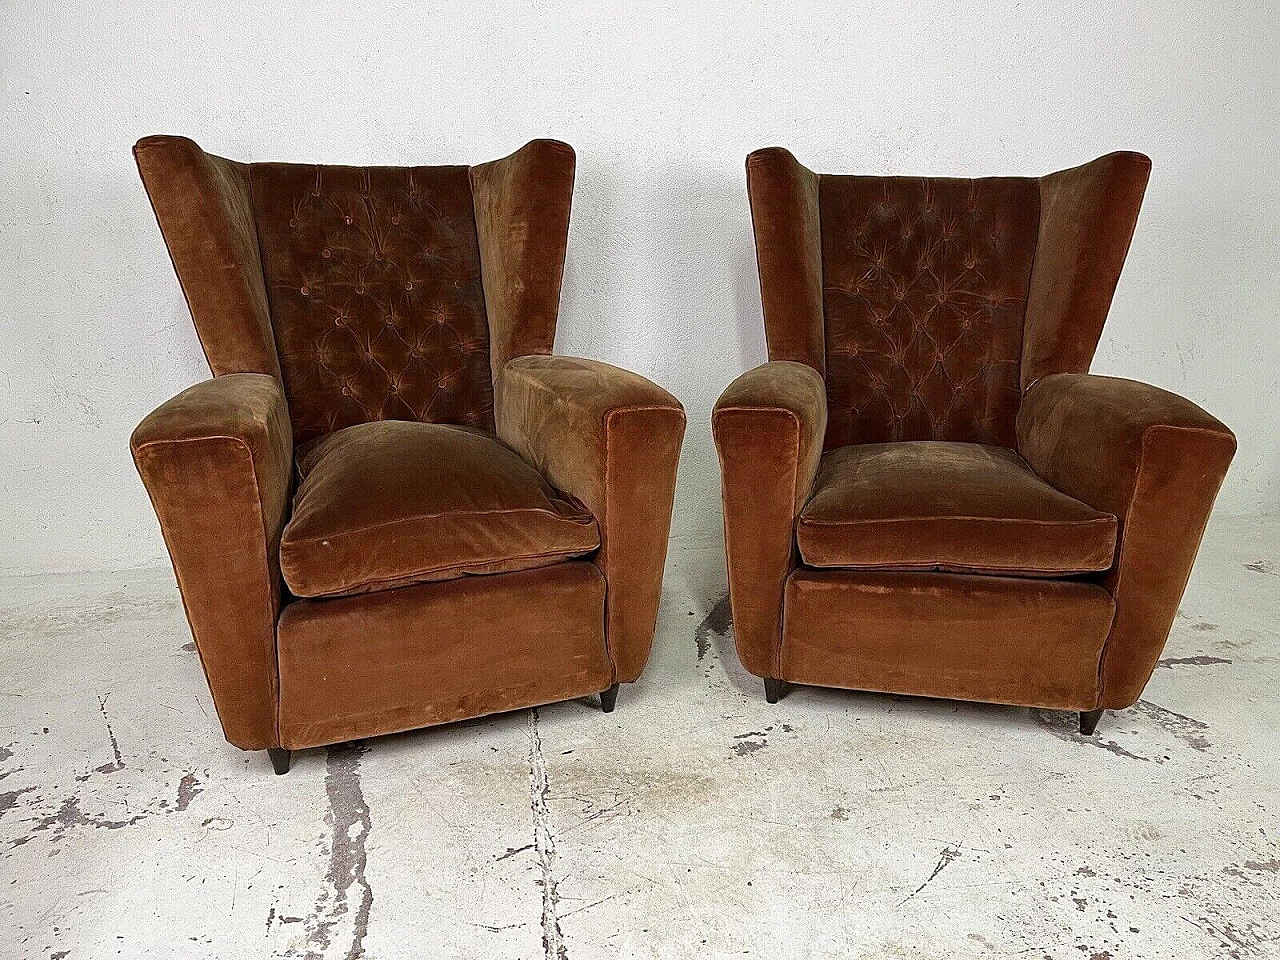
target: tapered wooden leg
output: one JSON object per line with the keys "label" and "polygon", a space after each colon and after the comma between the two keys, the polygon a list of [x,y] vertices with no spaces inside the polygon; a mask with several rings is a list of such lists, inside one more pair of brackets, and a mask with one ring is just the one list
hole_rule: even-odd
{"label": "tapered wooden leg", "polygon": [[614,711],[616,703],[619,688],[619,684],[615,683],[610,687],[600,693],[601,708],[604,713],[610,713]]}
{"label": "tapered wooden leg", "polygon": [[1079,714],[1079,725],[1080,733],[1084,736],[1091,736],[1095,731],[1098,723],[1103,713],[1102,709],[1090,711],[1081,711]]}
{"label": "tapered wooden leg", "polygon": [[784,681],[772,678],[765,678],[764,682],[766,699],[768,703],[773,704],[777,703],[782,695],[784,688]]}
{"label": "tapered wooden leg", "polygon": [[289,772],[291,763],[291,751],[281,748],[268,748],[267,752],[271,761],[274,770],[277,775],[282,775]]}

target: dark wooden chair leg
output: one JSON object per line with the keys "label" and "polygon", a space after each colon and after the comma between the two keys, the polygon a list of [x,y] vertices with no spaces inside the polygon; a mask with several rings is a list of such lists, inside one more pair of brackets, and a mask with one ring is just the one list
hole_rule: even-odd
{"label": "dark wooden chair leg", "polygon": [[771,704],[776,704],[782,695],[784,690],[784,681],[772,678],[764,678],[765,693],[767,702]]}
{"label": "dark wooden chair leg", "polygon": [[276,775],[282,775],[289,772],[291,764],[291,751],[281,748],[268,748],[267,751]]}
{"label": "dark wooden chair leg", "polygon": [[1081,711],[1079,714],[1079,725],[1080,733],[1084,736],[1091,736],[1095,731],[1098,723],[1103,713],[1102,709],[1088,711]]}
{"label": "dark wooden chair leg", "polygon": [[604,713],[610,713],[614,711],[616,703],[619,688],[619,684],[615,683],[610,687],[600,693],[601,708]]}

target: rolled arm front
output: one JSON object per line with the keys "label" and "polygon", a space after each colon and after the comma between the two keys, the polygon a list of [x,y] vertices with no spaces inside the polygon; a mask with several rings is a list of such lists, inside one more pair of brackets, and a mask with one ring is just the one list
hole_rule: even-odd
{"label": "rolled arm front", "polygon": [[1121,520],[1116,561],[1103,582],[1116,600],[1116,613],[1102,657],[1098,708],[1121,709],[1136,702],[1156,665],[1177,612],[1213,504],[1236,448],[1235,436],[1225,425],[1186,399],[1153,386],[1129,380],[1085,374],[1057,374],[1040,379],[1025,393],[1017,423],[1019,453],[1041,477],[1062,491]]}
{"label": "rolled arm front", "polygon": [[278,562],[280,535],[287,517],[292,472],[292,436],[286,402],[280,383],[273,376],[245,373],[220,376],[187,389],[147,416],[132,434],[130,450],[154,506],[173,565],[192,632],[226,739],[240,749],[253,750],[278,746],[276,627],[283,592]]}
{"label": "rolled arm front", "polygon": [[542,355],[516,357],[505,365],[494,389],[497,435],[540,471],[557,488],[576,497],[594,513],[600,528],[601,546],[595,560],[607,580],[606,639],[618,683],[636,680],[645,666],[656,625],[680,448],[685,426],[684,409],[674,396],[641,376],[598,361]]}
{"label": "rolled arm front", "polygon": [[789,361],[772,361],[747,372],[730,384],[715,406],[711,420],[721,467],[724,521],[730,595],[736,643],[741,662],[754,676],[778,678],[784,586],[795,565],[795,519],[810,493],[821,456],[827,420],[825,381],[811,365]]}

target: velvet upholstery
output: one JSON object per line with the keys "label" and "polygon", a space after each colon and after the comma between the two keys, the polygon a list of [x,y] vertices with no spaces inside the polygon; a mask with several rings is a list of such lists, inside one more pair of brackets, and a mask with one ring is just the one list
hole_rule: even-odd
{"label": "velvet upholstery", "polygon": [[1018,178],[957,179],[884,177],[822,176],[819,183],[829,422],[826,449],[856,443],[916,440],[949,440],[1013,446],[1023,322],[1039,209],[1036,181]]}
{"label": "velvet upholstery", "polygon": [[722,471],[724,527],[735,636],[739,655],[747,669],[760,676],[776,676],[784,586],[797,561],[794,528],[800,509],[809,496],[820,460],[827,419],[827,399],[822,379],[810,366],[793,361],[772,361],[741,375],[724,391],[713,410],[712,427]]}
{"label": "velvet upholstery", "polygon": [[916,570],[1054,577],[1107,570],[1114,560],[1117,519],[1068,496],[1038,477],[1014,451],[1001,447],[943,441],[906,441],[844,446],[823,455],[813,494],[801,511],[795,531],[803,562],[810,567]]}
{"label": "velvet upholstery", "polygon": [[1101,582],[1117,602],[1116,620],[1104,651],[1098,706],[1113,709],[1127,707],[1138,700],[1161,654],[1188,579],[1211,508],[1237,446],[1234,436],[1223,424],[1190,401],[1155,387],[1124,379],[1081,374],[1061,374],[1042,378],[1027,392],[1018,421],[1020,446],[1026,459],[1043,477],[1068,494],[1120,518],[1117,560]]}
{"label": "velvet upholstery", "polygon": [[286,402],[278,380],[264,374],[227,374],[188,388],[147,416],[131,435],[131,450],[151,499],[172,561],[193,636],[227,740],[242,749],[261,749],[275,745],[277,698],[274,627],[283,600],[278,550],[291,492],[292,442]]}
{"label": "velvet upholstery", "polygon": [[595,551],[600,543],[595,519],[588,509],[559,495],[535,468],[491,434],[459,426],[405,421],[381,421],[344,428],[312,442],[300,451],[297,467],[301,481],[280,546],[283,578],[296,597],[325,597],[377,591],[410,584],[545,566]]}
{"label": "velvet upholstery", "polygon": [[738,653],[747,670],[766,679],[1088,711],[1129,706],[1139,697],[1165,643],[1214,499],[1235,449],[1231,431],[1190,402],[1153,387],[1087,374],[1130,242],[1150,169],[1146,156],[1121,152],[1042,178],[914,179],[815,174],[777,146],[748,157],[747,176],[770,360],[728,386],[713,412],[713,431],[720,456],[730,592]]}
{"label": "velvet upholstery", "polygon": [[466,166],[395,168],[262,163],[251,165],[249,177],[271,316],[296,439],[299,444],[346,426],[387,419],[464,424],[492,429],[492,390],[480,257]]}
{"label": "velvet upholstery", "polygon": [[[874,691],[1077,710],[1092,709],[1096,699],[1099,660],[1115,607],[1111,594],[1097,585],[1067,580],[1038,580],[936,573],[811,570],[801,568],[788,579],[781,675],[794,682]],[[981,624],[980,636],[974,637],[974,625]]]}
{"label": "velvet upholstery", "polygon": [[[572,201],[574,153],[566,143],[536,140],[505,159],[477,166],[365,167],[270,163],[243,164],[207,154],[185,137],[159,136],[139,141],[134,155],[215,379],[176,396],[141,423],[131,442],[138,469],[154,503],[225,736],[243,749],[313,746],[599,692],[642,671],[655,626],[684,414],[675,398],[642,378],[605,364],[551,357]],[[505,413],[495,420],[495,396],[506,392]]]}
{"label": "velvet upholstery", "polygon": [[562,357],[524,356],[509,361],[497,383],[497,435],[542,472],[553,486],[584,503],[599,522],[600,549],[595,560],[608,581],[605,634],[618,683],[635,681],[646,662],[655,629],[675,486],[674,480],[685,423],[683,408],[671,394],[637,375],[598,361]]}
{"label": "velvet upholstery", "polygon": [[408,587],[365,596],[296,601],[286,607],[279,624],[281,745],[293,749],[346,741],[572,698],[609,687],[612,669],[603,637],[605,581],[598,568],[587,562],[569,562],[534,570]]}

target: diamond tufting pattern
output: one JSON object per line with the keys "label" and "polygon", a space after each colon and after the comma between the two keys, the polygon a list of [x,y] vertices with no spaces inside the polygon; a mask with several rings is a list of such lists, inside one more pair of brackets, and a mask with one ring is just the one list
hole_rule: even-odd
{"label": "diamond tufting pattern", "polygon": [[302,442],[356,423],[392,419],[459,424],[492,431],[493,413],[488,334],[468,167],[460,166],[400,168],[327,166],[266,163],[251,166],[251,188],[271,315],[296,442]]}
{"label": "diamond tufting pattern", "polygon": [[1021,178],[940,179],[822,175],[819,182],[828,413],[827,450],[847,444],[936,439],[1014,446],[1022,332],[1039,216],[1037,181]]}

